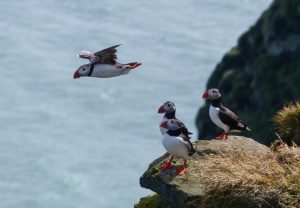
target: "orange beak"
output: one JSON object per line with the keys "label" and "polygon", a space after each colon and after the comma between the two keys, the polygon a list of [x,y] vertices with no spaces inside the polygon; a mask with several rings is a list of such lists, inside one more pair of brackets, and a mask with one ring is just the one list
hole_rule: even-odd
{"label": "orange beak", "polygon": [[163,105],[159,107],[161,108],[158,109],[158,113],[161,114],[165,112],[163,108]]}
{"label": "orange beak", "polygon": [[208,91],[206,91],[202,96],[202,98],[207,99],[211,98],[210,97],[208,93]]}
{"label": "orange beak", "polygon": [[80,78],[80,75],[78,71],[75,71],[75,72],[73,76],[74,79]]}
{"label": "orange beak", "polygon": [[168,120],[167,120],[163,122],[162,122],[160,126],[161,127],[167,129],[169,127],[167,126]]}

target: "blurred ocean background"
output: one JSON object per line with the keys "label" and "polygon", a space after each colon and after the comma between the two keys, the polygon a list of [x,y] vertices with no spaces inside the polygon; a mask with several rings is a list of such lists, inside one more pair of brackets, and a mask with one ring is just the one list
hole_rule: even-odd
{"label": "blurred ocean background", "polygon": [[[157,109],[164,101],[173,100],[177,107],[177,116],[196,134],[194,120],[198,109],[203,103],[201,97],[208,77],[225,52],[235,45],[238,37],[253,24],[271,1],[267,0],[209,0],[171,1],[157,0],[151,1],[129,0],[94,1],[74,0],[0,0],[0,62],[1,66],[0,87],[0,123],[0,208],[115,208],[132,207],[135,202],[150,192],[139,187],[139,178],[151,161],[164,153],[158,128],[162,116],[157,114]],[[124,44],[119,48],[118,55],[120,62],[142,61],[143,65],[128,75],[109,79],[81,78],[73,81],[73,72],[86,61],[76,58],[80,50],[86,49],[96,51],[115,44]]]}

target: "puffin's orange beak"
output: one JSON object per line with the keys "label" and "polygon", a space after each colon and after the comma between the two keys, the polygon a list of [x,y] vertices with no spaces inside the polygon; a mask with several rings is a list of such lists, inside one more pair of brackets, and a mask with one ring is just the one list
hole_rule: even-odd
{"label": "puffin's orange beak", "polygon": [[208,98],[210,97],[207,90],[202,96],[202,98],[206,99],[210,99]]}
{"label": "puffin's orange beak", "polygon": [[159,107],[158,112],[160,114],[164,113],[163,105]]}
{"label": "puffin's orange beak", "polygon": [[80,78],[80,75],[78,71],[79,70],[75,71],[74,75],[73,76],[74,79]]}
{"label": "puffin's orange beak", "polygon": [[160,126],[161,127],[167,129],[169,127],[167,126],[168,120],[167,120],[163,122],[162,122]]}

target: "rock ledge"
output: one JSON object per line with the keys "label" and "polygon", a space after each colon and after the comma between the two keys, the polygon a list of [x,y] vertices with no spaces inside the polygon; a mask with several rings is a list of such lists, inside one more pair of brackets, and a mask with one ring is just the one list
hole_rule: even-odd
{"label": "rock ledge", "polygon": [[[297,205],[294,207],[300,207],[300,202],[298,198],[300,191],[296,186],[291,193],[288,186],[282,184],[282,180],[295,180],[288,177],[282,178],[287,173],[286,164],[281,163],[278,159],[288,152],[299,156],[299,160],[291,160],[296,165],[300,165],[300,153],[299,149],[292,152],[284,146],[284,154],[281,152],[275,153],[265,146],[249,138],[237,136],[231,136],[226,140],[214,140],[208,141],[200,140],[195,143],[196,152],[188,161],[189,166],[185,175],[180,177],[176,175],[176,167],[180,166],[183,162],[180,160],[175,160],[171,169],[163,171],[159,169],[163,161],[167,160],[169,155],[166,154],[152,162],[147,170],[140,179],[140,185],[157,193],[167,206],[171,208],[214,207],[250,207],[285,207],[290,204]],[[280,191],[275,188],[281,185]],[[284,192],[286,199],[282,198]],[[300,178],[296,182],[300,184]]]}

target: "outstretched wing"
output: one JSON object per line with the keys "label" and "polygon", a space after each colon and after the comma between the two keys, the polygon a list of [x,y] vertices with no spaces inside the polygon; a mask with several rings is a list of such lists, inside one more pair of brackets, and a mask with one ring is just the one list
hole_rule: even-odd
{"label": "outstretched wing", "polygon": [[116,56],[117,49],[115,49],[121,45],[122,44],[120,44],[102,50],[95,53],[94,52],[94,57],[95,55],[96,59],[93,64],[97,63],[104,64],[114,64],[116,63],[117,55]]}
{"label": "outstretched wing", "polygon": [[245,124],[234,112],[233,112],[227,108],[221,105],[219,113],[219,117],[221,121],[229,126],[230,126],[231,129],[244,130],[247,128],[246,122]]}

